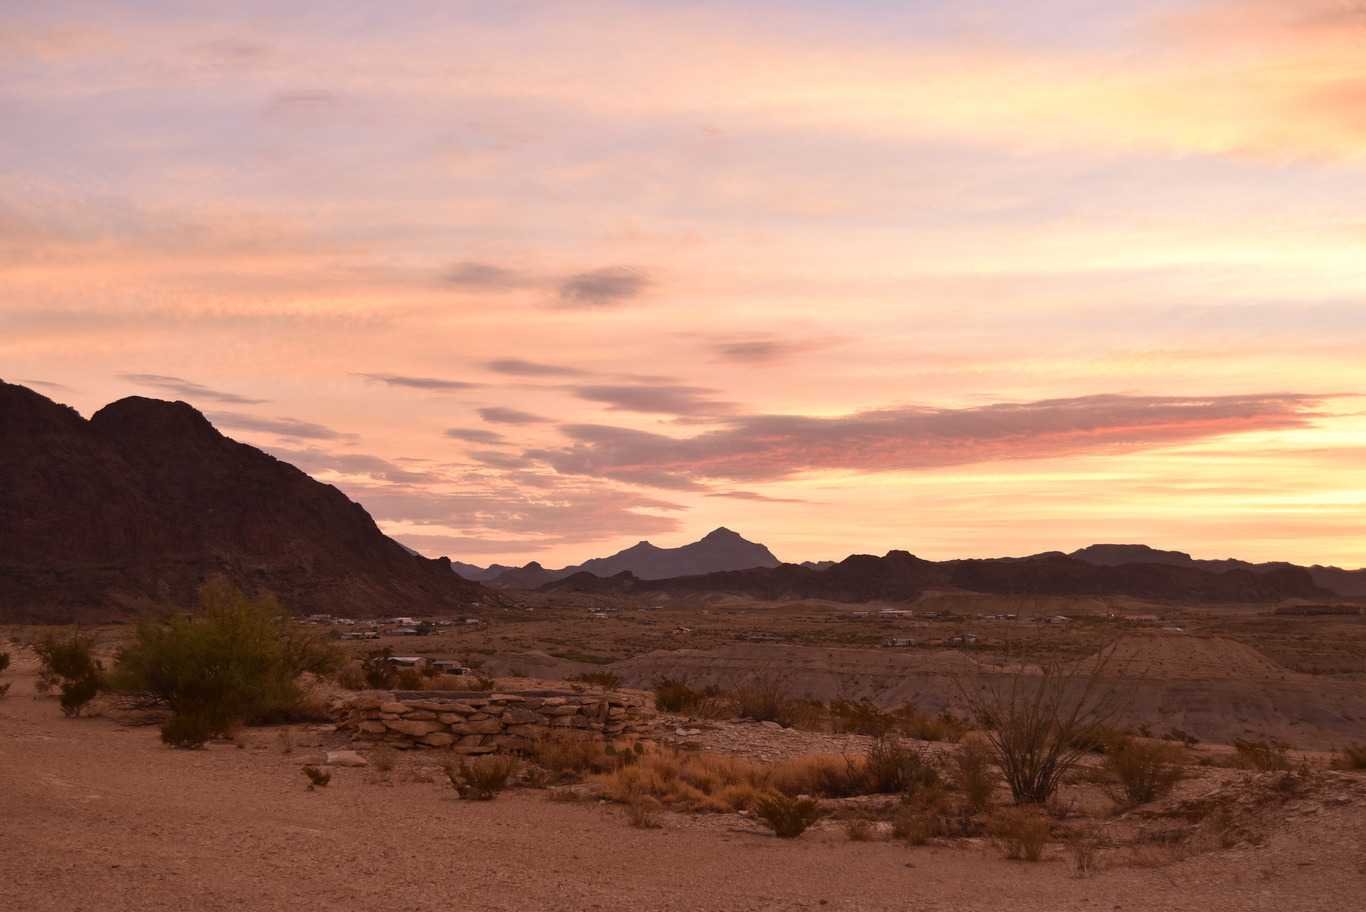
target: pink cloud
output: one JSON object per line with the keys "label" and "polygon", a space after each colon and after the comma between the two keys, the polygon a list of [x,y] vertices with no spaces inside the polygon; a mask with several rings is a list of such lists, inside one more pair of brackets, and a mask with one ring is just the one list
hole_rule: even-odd
{"label": "pink cloud", "polygon": [[872,472],[919,469],[1014,459],[1034,459],[1092,453],[1112,448],[1127,450],[1158,447],[1244,432],[1305,426],[1315,414],[1309,410],[1326,397],[1277,394],[1194,398],[1167,396],[1100,395],[955,409],[906,407],[870,410],[832,418],[791,415],[755,415],[733,420],[724,428],[685,438],[599,425],[566,425],[561,430],[575,443],[561,450],[530,452],[564,474],[598,476],[637,484],[682,490],[697,489],[705,480],[776,481],[808,471],[842,470]]}

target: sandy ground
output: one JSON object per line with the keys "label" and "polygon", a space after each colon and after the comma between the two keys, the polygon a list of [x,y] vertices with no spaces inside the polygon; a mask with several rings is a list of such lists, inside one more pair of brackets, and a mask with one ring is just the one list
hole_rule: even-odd
{"label": "sandy ground", "polygon": [[[1345,910],[1362,908],[1366,890],[1366,774],[1321,773],[1306,793],[1252,812],[1245,820],[1261,843],[1198,851],[1116,845],[1102,854],[1100,871],[1079,878],[1066,851],[1055,846],[1042,864],[1008,861],[980,839],[915,848],[893,841],[851,842],[833,822],[824,822],[795,840],[778,840],[753,819],[735,815],[664,815],[662,830],[630,828],[621,808],[604,802],[551,802],[544,791],[518,789],[490,802],[461,801],[446,782],[436,753],[410,753],[387,775],[364,769],[337,769],[329,786],[311,792],[299,767],[330,749],[352,746],[323,726],[249,730],[234,742],[215,742],[199,752],[167,749],[153,727],[131,727],[109,718],[63,719],[54,697],[34,696],[32,670],[22,663],[0,678],[16,682],[0,710],[0,910],[432,910],[767,910],[1230,910]],[[1187,799],[1247,775],[1219,769],[1182,785]],[[1131,833],[1167,819],[1150,811],[1104,824]],[[766,740],[794,738],[770,730],[750,735],[761,752]]]}

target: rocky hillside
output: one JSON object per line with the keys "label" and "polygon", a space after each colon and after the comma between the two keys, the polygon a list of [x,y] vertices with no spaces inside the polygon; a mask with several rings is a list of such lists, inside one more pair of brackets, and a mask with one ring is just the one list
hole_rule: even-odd
{"label": "rocky hillside", "polygon": [[184,403],[132,397],[111,404],[87,419],[25,387],[0,382],[0,547],[0,618],[12,621],[96,620],[139,610],[187,606],[203,581],[220,574],[249,589],[269,588],[291,612],[361,616],[405,615],[457,610],[492,594],[452,573],[449,561],[415,557],[381,532],[364,509],[333,488],[256,449],[223,436],[198,411]]}

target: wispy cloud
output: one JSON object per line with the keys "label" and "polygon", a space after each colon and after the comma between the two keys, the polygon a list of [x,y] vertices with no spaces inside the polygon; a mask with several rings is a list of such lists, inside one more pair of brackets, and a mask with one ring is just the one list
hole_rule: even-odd
{"label": "wispy cloud", "polygon": [[700,387],[677,385],[593,385],[574,388],[574,394],[583,400],[606,403],[609,411],[625,411],[652,414],[668,414],[680,416],[708,416],[734,412],[737,404],[708,398],[716,390]]}
{"label": "wispy cloud", "polygon": [[711,492],[702,496],[713,498],[721,498],[756,502],[777,503],[812,503],[810,499],[800,498],[785,498],[773,497],[749,491],[725,491],[723,492]]}
{"label": "wispy cloud", "polygon": [[377,481],[404,484],[427,484],[441,481],[440,477],[434,473],[414,471],[390,460],[371,455],[343,453],[332,453],[314,448],[304,449],[292,449],[271,446],[266,449],[271,454],[312,475],[328,472],[336,472],[344,475],[367,477]]}
{"label": "wispy cloud", "polygon": [[552,422],[553,419],[514,409],[501,407],[478,408],[478,413],[486,422],[515,425],[523,425]]}
{"label": "wispy cloud", "polygon": [[482,444],[496,444],[505,442],[507,438],[503,435],[492,431],[482,429],[452,428],[444,431],[445,436],[455,439]]}
{"label": "wispy cloud", "polygon": [[121,378],[140,385],[163,390],[195,400],[209,400],[231,404],[262,404],[270,400],[250,398],[236,394],[214,390],[197,383],[175,377],[145,374],[122,373]]}
{"label": "wispy cloud", "polygon": [[322,425],[292,418],[271,418],[232,412],[215,412],[208,415],[211,422],[217,427],[264,432],[288,438],[328,440],[341,439],[347,436]]}
{"label": "wispy cloud", "polygon": [[393,386],[440,392],[467,390],[479,387],[481,384],[471,382],[421,377],[411,377],[388,374],[376,374],[360,373],[355,375],[370,381]]}
{"label": "wispy cloud", "polygon": [[758,415],[732,420],[728,427],[685,438],[599,425],[566,425],[560,430],[576,443],[564,449],[537,453],[562,473],[597,476],[664,488],[688,490],[708,480],[776,481],[810,471],[882,472],[967,464],[1010,459],[1030,459],[1163,446],[1250,431],[1299,427],[1309,424],[1323,396],[1276,394],[1195,398],[1154,396],[1101,395],[960,409],[894,408],[865,411],[831,419],[789,415]]}
{"label": "wispy cloud", "polygon": [[442,279],[449,284],[464,288],[485,290],[521,287],[530,284],[522,274],[514,270],[488,263],[468,261],[456,265],[446,272]]}
{"label": "wispy cloud", "polygon": [[608,267],[574,275],[563,281],[558,287],[558,297],[562,306],[572,307],[595,308],[617,306],[642,296],[654,283],[643,270],[632,267]]}
{"label": "wispy cloud", "polygon": [[482,363],[485,368],[496,373],[515,376],[530,377],[581,376],[585,372],[568,366],[538,363],[516,358],[503,358]]}
{"label": "wispy cloud", "polygon": [[770,366],[835,343],[837,339],[810,340],[784,339],[761,335],[743,335],[737,337],[713,340],[709,345],[718,361],[738,363],[753,366]]}

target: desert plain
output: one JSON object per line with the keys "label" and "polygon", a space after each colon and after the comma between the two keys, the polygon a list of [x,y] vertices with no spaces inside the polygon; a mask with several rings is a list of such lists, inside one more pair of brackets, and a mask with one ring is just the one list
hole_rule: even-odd
{"label": "desert plain", "polygon": [[[916,704],[931,713],[963,710],[954,682],[961,673],[1010,674],[1053,656],[1083,657],[1098,643],[1120,641],[1110,684],[1129,693],[1124,725],[1192,733],[1174,789],[1155,801],[1126,809],[1106,794],[1097,756],[1086,756],[1059,791],[1041,861],[1010,860],[991,834],[935,835],[918,846],[891,834],[884,812],[895,797],[822,799],[819,820],[797,838],[779,839],[754,811],[719,813],[661,804],[644,827],[594,779],[514,786],[490,801],[462,800],[446,777],[447,751],[400,751],[381,769],[370,745],[324,721],[245,729],[196,751],[167,748],[148,718],[100,697],[81,718],[63,718],[55,697],[35,691],[38,661],[24,643],[32,630],[10,628],[10,689],[0,708],[0,908],[18,910],[411,909],[524,910],[772,909],[871,910],[1344,910],[1361,908],[1366,891],[1366,771],[1340,768],[1341,748],[1366,740],[1366,617],[1277,618],[1263,605],[1164,610],[1155,624],[1118,624],[1103,605],[1031,605],[1029,617],[1070,616],[1069,624],[997,620],[1012,605],[956,605],[880,619],[875,606],[730,602],[663,606],[528,597],[522,605],[438,628],[430,637],[383,637],[352,647],[465,660],[496,680],[498,690],[577,686],[565,678],[608,670],[648,701],[650,682],[662,676],[721,688],[750,678],[777,681],[799,698]],[[815,752],[855,757],[868,748],[868,736],[754,721],[654,712],[649,750],[731,754],[770,764]],[[1289,771],[1239,768],[1233,739],[1286,743]],[[914,743],[954,795],[950,741]],[[874,823],[857,841],[842,820],[860,806]],[[367,765],[325,767],[329,753],[353,749]],[[327,786],[310,789],[305,764],[331,769]],[[106,628],[105,648],[113,649],[127,628]],[[1083,865],[1075,846],[1082,837],[1090,848]],[[1009,806],[1009,793],[998,787],[993,803]]]}

